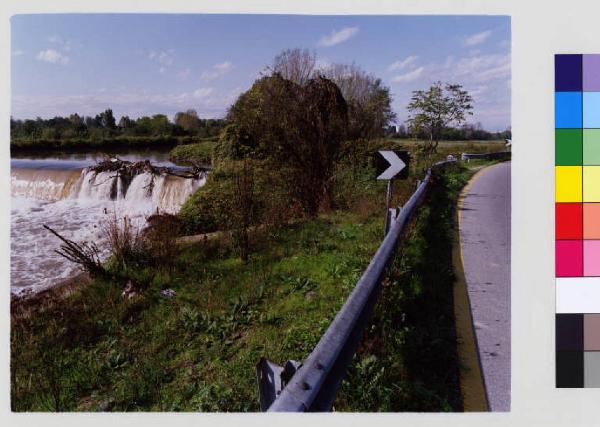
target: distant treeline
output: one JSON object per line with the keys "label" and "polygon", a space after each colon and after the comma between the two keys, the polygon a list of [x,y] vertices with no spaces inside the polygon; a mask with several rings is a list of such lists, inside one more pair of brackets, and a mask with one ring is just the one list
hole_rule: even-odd
{"label": "distant treeline", "polygon": [[11,148],[18,148],[84,148],[116,143],[123,145],[147,143],[156,144],[169,144],[197,142],[209,138],[216,138],[219,134],[225,123],[223,119],[200,119],[195,109],[177,113],[172,123],[166,115],[157,114],[150,117],[146,116],[135,119],[124,116],[117,122],[110,108],[94,117],[75,114],[65,117],[58,116],[51,119],[38,119],[17,120],[11,119]]}
{"label": "distant treeline", "polygon": [[[507,130],[499,132],[490,132],[483,129],[480,124],[466,124],[459,127],[446,127],[441,130],[440,137],[441,140],[461,141],[464,140],[498,140],[511,139],[511,130]],[[390,126],[387,130],[387,136],[394,138],[405,138],[428,139],[428,135],[424,132],[418,133],[411,132],[403,125],[398,126]]]}

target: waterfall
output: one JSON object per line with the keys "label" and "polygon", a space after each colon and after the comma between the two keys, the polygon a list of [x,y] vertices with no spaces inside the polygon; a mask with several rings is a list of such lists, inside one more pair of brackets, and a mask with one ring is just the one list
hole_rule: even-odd
{"label": "waterfall", "polygon": [[190,195],[205,182],[205,176],[198,179],[188,179],[167,175],[156,175],[146,172],[134,176],[128,186],[115,172],[95,172],[86,168],[82,170],[28,169],[11,169],[11,188],[12,196],[18,196],[30,199],[41,200],[52,202],[67,199],[94,201],[117,201],[122,204],[125,210],[138,212],[143,209],[148,212],[158,211],[169,213],[176,213]]}
{"label": "waterfall", "polygon": [[32,199],[48,201],[55,201],[67,198],[71,195],[71,191],[80,185],[80,172],[71,170],[37,169],[11,169],[11,195],[24,197]]}
{"label": "waterfall", "polygon": [[27,291],[38,291],[78,272],[78,267],[54,252],[59,245],[57,238],[43,228],[44,223],[51,226],[67,238],[77,241],[93,241],[100,247],[102,258],[108,255],[106,237],[102,227],[114,214],[119,218],[127,216],[136,227],[144,227],[147,216],[158,211],[164,213],[176,213],[191,194],[205,183],[205,176],[198,179],[187,179],[170,175],[153,175],[147,172],[136,175],[129,181],[116,176],[115,172],[95,172],[89,169],[56,169],[42,168],[11,168],[11,292],[17,294]]}

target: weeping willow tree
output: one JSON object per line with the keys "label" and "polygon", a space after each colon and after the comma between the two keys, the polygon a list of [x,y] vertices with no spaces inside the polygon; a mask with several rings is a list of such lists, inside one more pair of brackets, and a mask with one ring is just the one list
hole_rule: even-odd
{"label": "weeping willow tree", "polygon": [[332,204],[332,179],[341,144],[346,137],[348,124],[348,108],[340,89],[329,79],[319,76],[308,79],[301,84],[285,78],[276,72],[256,81],[250,90],[241,95],[229,111],[227,119],[232,127],[227,134],[232,140],[228,143],[239,148],[229,151],[233,153],[242,153],[243,157],[260,158],[270,162],[271,167],[281,171],[284,176],[292,198],[299,204],[306,215],[313,217],[321,210],[327,210]]}

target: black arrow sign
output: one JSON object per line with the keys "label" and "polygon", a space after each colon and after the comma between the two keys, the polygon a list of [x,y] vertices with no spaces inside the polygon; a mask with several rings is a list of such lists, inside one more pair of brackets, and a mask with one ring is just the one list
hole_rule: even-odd
{"label": "black arrow sign", "polygon": [[399,150],[382,150],[377,152],[374,158],[374,166],[376,170],[376,175],[377,179],[384,179],[388,180],[397,178],[402,179],[408,179],[410,156],[409,151]]}

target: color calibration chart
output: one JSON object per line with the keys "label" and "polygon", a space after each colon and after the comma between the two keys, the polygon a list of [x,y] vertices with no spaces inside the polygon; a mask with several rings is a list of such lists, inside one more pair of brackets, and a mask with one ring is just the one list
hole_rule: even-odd
{"label": "color calibration chart", "polygon": [[562,388],[600,387],[600,55],[568,55],[555,55],[555,158],[556,292],[556,386]]}

